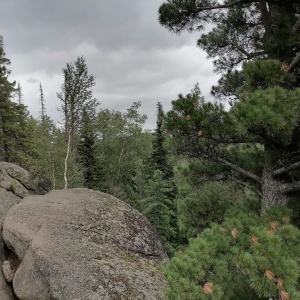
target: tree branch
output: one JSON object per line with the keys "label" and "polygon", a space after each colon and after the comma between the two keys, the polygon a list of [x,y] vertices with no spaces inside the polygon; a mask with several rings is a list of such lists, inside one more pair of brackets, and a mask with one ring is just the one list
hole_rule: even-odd
{"label": "tree branch", "polygon": [[292,29],[292,31],[298,33],[296,32],[300,31],[300,18],[299,18],[294,25]]}
{"label": "tree branch", "polygon": [[197,10],[196,12],[198,12],[210,10],[219,9],[230,8],[237,5],[245,3],[248,3],[259,2],[259,0],[255,1],[244,0],[240,0],[240,1],[233,2],[228,4],[219,5],[208,7],[204,7]]}
{"label": "tree branch", "polygon": [[281,191],[285,194],[289,193],[294,192],[300,191],[300,182],[290,182],[292,183],[288,183],[282,184],[281,189]]}
{"label": "tree branch", "polygon": [[239,184],[243,186],[249,190],[253,191],[254,192],[260,196],[261,196],[261,192],[260,192],[253,187],[248,184],[247,183],[232,176],[230,177],[228,177],[232,180],[238,184]]}
{"label": "tree branch", "polygon": [[204,157],[210,159],[223,165],[224,166],[228,167],[231,169],[236,171],[257,182],[261,184],[261,177],[258,176],[230,162],[223,158],[217,157],[213,157],[206,155],[204,155]]}
{"label": "tree branch", "polygon": [[273,172],[273,175],[280,175],[288,172],[298,168],[299,166],[300,168],[300,161],[293,163],[289,165],[278,169]]}
{"label": "tree branch", "polygon": [[298,52],[294,58],[293,60],[288,67],[287,66],[286,72],[289,72],[293,70],[297,65],[300,61],[300,52]]}

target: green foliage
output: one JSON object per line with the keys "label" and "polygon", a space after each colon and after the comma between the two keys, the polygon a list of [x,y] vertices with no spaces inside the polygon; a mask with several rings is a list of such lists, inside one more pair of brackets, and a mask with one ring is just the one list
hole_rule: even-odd
{"label": "green foliage", "polygon": [[[259,4],[255,1],[248,0],[242,1],[224,1],[224,3],[219,1],[201,0],[197,1],[189,0],[168,0],[159,7],[159,20],[160,24],[172,32],[179,33],[186,31],[200,31],[204,32],[198,41],[198,46],[202,48],[207,53],[209,57],[213,58],[216,71],[223,74],[218,86],[213,88],[212,93],[219,96],[235,96],[235,90],[244,80],[235,69],[243,63],[267,58],[280,60],[283,65],[288,65],[292,63],[300,50],[299,41],[299,6],[297,0],[292,0],[264,1]],[[293,66],[294,73],[299,75],[299,64]],[[299,80],[294,83],[299,87]],[[209,24],[213,26],[205,26]]]}
{"label": "green foliage", "polygon": [[[205,145],[211,142],[212,139],[223,138],[230,138],[230,134],[232,130],[231,125],[232,122],[229,118],[222,104],[216,103],[206,102],[205,103],[200,91],[194,89],[190,93],[185,96],[180,94],[177,100],[172,101],[172,110],[167,113],[164,122],[166,128],[172,135],[175,139],[177,151],[180,154],[184,154],[188,153],[192,156],[195,156],[199,149],[205,149]],[[216,146],[212,151],[217,149]]]}
{"label": "green foliage", "polygon": [[171,209],[172,205],[172,201],[169,199],[168,195],[171,189],[168,181],[163,179],[163,172],[159,170],[155,170],[152,178],[147,183],[145,192],[146,198],[142,200],[143,213],[149,220],[156,229],[168,253],[171,254],[174,252],[171,241],[174,240],[176,233],[172,224],[172,220],[174,216],[174,210]]}
{"label": "green foliage", "polygon": [[170,286],[166,290],[166,299],[215,299],[264,299],[268,298],[283,299],[298,299],[300,295],[299,276],[299,262],[298,255],[300,248],[299,243],[300,231],[289,223],[289,211],[283,207],[275,207],[260,217],[254,213],[234,209],[220,226],[215,224],[191,241],[188,247],[182,252],[178,252],[163,269]]}
{"label": "green foliage", "polygon": [[[167,189],[162,194],[167,200],[167,201],[162,198],[161,201],[166,202],[167,207],[169,211],[169,225],[172,229],[173,234],[166,237],[165,234],[160,234],[167,248],[168,253],[172,255],[173,248],[177,246],[179,238],[178,233],[179,235],[176,206],[177,196],[177,187],[174,180],[174,175],[173,168],[169,162],[169,155],[166,149],[165,144],[165,134],[163,131],[163,123],[164,113],[163,108],[160,102],[158,102],[157,107],[157,125],[155,131],[153,135],[152,146],[152,152],[145,167],[145,176],[148,180],[148,186],[152,180],[157,180],[157,171],[162,175],[162,179],[165,183]],[[146,197],[151,195],[151,191],[147,190],[147,185],[145,190]],[[146,206],[144,201],[144,208],[143,212],[147,211],[148,207]],[[152,205],[150,201],[148,205]]]}
{"label": "green foliage", "polygon": [[253,62],[245,63],[241,73],[245,81],[241,88],[237,89],[240,90],[254,91],[258,89],[266,89],[274,87],[290,88],[293,86],[295,79],[293,74],[286,72],[283,67],[281,62],[277,60],[266,59]]}
{"label": "green foliage", "polygon": [[[64,174],[65,188],[68,188],[68,175],[72,175],[71,181],[79,183],[80,177],[73,177],[79,173],[70,172],[68,166],[74,167],[73,163],[76,158],[75,150],[77,145],[75,141],[75,136],[82,123],[83,111],[91,117],[95,115],[96,106],[100,103],[93,97],[93,88],[95,84],[94,76],[89,74],[87,65],[83,56],[77,58],[77,60],[72,63],[67,63],[65,68],[62,69],[63,77],[64,81],[61,87],[61,91],[57,93],[57,97],[60,99],[61,105],[61,110],[63,114],[65,122],[65,131],[67,147],[64,165],[65,165]],[[73,161],[69,164],[69,160],[73,159]]]}
{"label": "green foliage", "polygon": [[80,127],[83,109],[92,116],[95,112],[95,107],[99,104],[97,100],[93,97],[93,88],[95,85],[95,80],[93,75],[89,74],[87,65],[85,61],[85,58],[81,56],[77,58],[74,62],[66,64],[66,67],[62,69],[63,77],[64,81],[61,87],[61,91],[57,93],[57,96],[61,102],[61,110],[63,114],[65,121],[65,128],[66,132],[72,131],[72,135]]}
{"label": "green foliage", "polygon": [[65,143],[65,136],[61,129],[55,126],[54,122],[48,117],[46,115],[43,122],[43,119],[39,121],[31,118],[30,122],[31,131],[33,134],[33,144],[36,150],[36,155],[34,158],[33,163],[30,167],[30,170],[36,178],[39,178],[41,189],[45,191],[52,189],[56,189],[63,188],[63,184],[64,158],[66,150]]}
{"label": "green foliage", "polygon": [[155,130],[154,137],[152,143],[152,151],[148,169],[147,171],[148,175],[154,172],[154,170],[160,170],[163,175],[163,179],[168,180],[172,180],[174,175],[173,170],[168,161],[168,154],[164,144],[165,138],[162,126],[163,126],[163,122],[164,114],[163,109],[161,103],[158,102],[157,109],[157,125]]}
{"label": "green foliage", "polygon": [[96,138],[95,133],[95,124],[84,108],[82,118],[82,126],[80,130],[79,135],[80,140],[78,144],[77,149],[79,156],[79,160],[81,164],[83,170],[84,182],[84,186],[88,188],[93,189],[97,188],[97,183],[101,180],[97,169],[98,165],[96,157],[97,155],[95,145]]}
{"label": "green foliage", "polygon": [[231,111],[231,112],[238,120],[238,127],[242,126],[248,131],[262,137],[284,145],[289,145],[292,141],[293,133],[297,126],[300,115],[300,89],[291,90],[289,91],[278,86],[262,90],[260,89],[256,90],[252,93],[246,92],[240,94],[240,101],[235,104]]}
{"label": "green foliage", "polygon": [[[184,154],[191,158],[200,158],[208,161],[214,166],[212,171],[218,171],[214,164],[220,165],[217,178],[231,179],[257,192],[264,191],[261,195],[262,209],[275,203],[280,204],[287,203],[293,192],[297,191],[290,178],[273,175],[274,170],[283,166],[282,174],[288,172],[289,164],[298,161],[300,105],[300,88],[288,89],[293,81],[293,76],[282,71],[278,62],[271,60],[267,60],[245,64],[242,72],[246,81],[235,93],[239,98],[232,102],[232,107],[228,112],[221,104],[205,102],[193,92],[185,96],[179,95],[177,100],[172,102],[172,110],[166,114],[165,123],[167,128],[173,139],[173,144],[177,154]],[[271,187],[263,188],[268,176],[277,183]],[[272,197],[268,197],[266,191],[272,190]],[[296,175],[293,175],[294,180],[298,180]]]}
{"label": "green foliage", "polygon": [[136,102],[124,113],[117,111],[111,111],[107,109],[100,110],[96,117],[95,133],[97,137],[95,145],[97,154],[98,170],[101,174],[99,181],[99,189],[129,202],[135,207],[139,209],[139,200],[144,197],[144,179],[142,173],[144,166],[144,162],[149,155],[151,148],[151,135],[143,130],[143,125],[147,117],[139,113],[140,102]]}
{"label": "green foliage", "polygon": [[29,120],[28,113],[24,105],[15,103],[13,100],[15,94],[18,90],[15,86],[16,82],[11,82],[7,79],[11,71],[7,68],[10,64],[10,60],[5,57],[3,39],[0,35],[0,111],[0,159],[2,160],[16,163],[24,167],[30,166],[32,157],[35,155],[35,151],[32,145],[32,135],[29,126]]}
{"label": "green foliage", "polygon": [[[227,210],[241,201],[243,191],[234,186],[233,184],[216,182],[209,182],[199,187],[199,189],[178,200],[178,211],[180,230],[185,233],[188,238],[195,237],[205,229],[209,227],[211,223],[220,223],[224,220],[224,216]],[[250,197],[246,200],[250,202]]]}

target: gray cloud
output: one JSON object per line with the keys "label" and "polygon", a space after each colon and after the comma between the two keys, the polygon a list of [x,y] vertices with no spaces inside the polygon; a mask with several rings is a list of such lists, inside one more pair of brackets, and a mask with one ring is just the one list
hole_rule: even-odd
{"label": "gray cloud", "polygon": [[43,85],[48,114],[57,121],[61,118],[56,108],[59,104],[56,94],[62,83],[61,70],[67,62],[71,62],[81,55],[85,56],[89,70],[96,78],[96,86],[93,94],[102,102],[101,107],[118,110],[124,110],[129,107],[133,101],[142,101],[142,112],[147,114],[149,118],[147,126],[151,127],[155,124],[156,102],[161,101],[167,111],[171,106],[171,100],[175,99],[178,93],[188,93],[198,81],[204,94],[208,97],[211,85],[216,82],[218,77],[212,73],[212,63],[206,59],[206,55],[196,47],[196,41],[199,34],[184,34],[180,36],[173,35],[159,25],[157,18],[157,11],[163,0],[132,0],[128,1],[120,0],[99,1],[95,0],[53,0],[49,1],[31,0],[24,1],[18,0],[4,0],[1,4],[2,16],[0,20],[1,35],[3,35],[7,57],[11,59],[12,79],[19,81],[23,89],[24,101],[33,115],[37,117],[38,113],[39,82]]}

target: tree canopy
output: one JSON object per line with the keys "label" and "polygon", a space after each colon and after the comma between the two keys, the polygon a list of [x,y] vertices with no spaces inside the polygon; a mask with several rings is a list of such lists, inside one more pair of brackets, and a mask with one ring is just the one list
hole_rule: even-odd
{"label": "tree canopy", "polygon": [[[223,96],[234,93],[237,86],[241,81],[239,73],[234,70],[243,63],[260,59],[278,59],[286,71],[296,73],[299,79],[300,46],[299,42],[300,22],[299,18],[300,6],[298,1],[288,0],[227,0],[223,1],[201,0],[168,0],[159,7],[159,23],[172,32],[178,34],[185,30],[190,31],[204,31],[197,43],[199,47],[206,51],[209,57],[214,59],[215,70],[223,75],[219,82],[219,86],[212,89],[215,95]],[[294,84],[299,85],[299,81]]]}
{"label": "tree canopy", "polygon": [[[229,111],[220,103],[207,103],[199,98],[198,92],[184,96],[180,95],[177,101],[173,101],[173,109],[167,115],[167,126],[172,135],[177,137],[177,150],[186,155],[206,159],[221,165],[228,176],[246,186],[250,181],[250,186],[256,188],[261,198],[263,209],[274,204],[287,204],[291,194],[299,191],[297,170],[300,165],[298,153],[299,149],[299,126],[300,114],[299,103],[300,37],[299,1],[235,1],[229,0],[224,2],[203,0],[195,1],[188,0],[182,1],[170,0],[161,5],[159,12],[160,23],[171,31],[178,33],[184,31],[204,30],[207,24],[208,33],[203,33],[197,44],[206,51],[209,57],[213,57],[216,71],[222,73],[218,86],[212,89],[213,94],[223,97],[229,95],[231,107]],[[254,166],[251,161],[251,157],[258,161]],[[248,156],[246,160],[241,156]]]}

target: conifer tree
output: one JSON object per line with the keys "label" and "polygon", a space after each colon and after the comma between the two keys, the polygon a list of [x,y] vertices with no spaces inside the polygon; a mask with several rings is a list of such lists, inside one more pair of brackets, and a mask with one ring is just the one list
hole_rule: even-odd
{"label": "conifer tree", "polygon": [[43,125],[45,125],[46,121],[46,110],[45,103],[44,94],[41,82],[39,88],[40,97],[39,99],[40,105],[40,116],[42,124]]}
{"label": "conifer tree", "polygon": [[31,132],[28,128],[28,114],[25,106],[14,102],[13,99],[17,90],[15,82],[10,82],[8,78],[10,71],[8,67],[10,64],[10,60],[5,57],[3,38],[0,35],[0,154],[1,160],[17,163],[27,168],[30,163],[31,158],[34,154],[31,141],[32,137]]}
{"label": "conifer tree", "polygon": [[174,211],[169,207],[172,207],[172,200],[169,199],[170,188],[168,182],[163,177],[163,172],[156,168],[152,177],[146,185],[146,198],[142,200],[143,213],[149,220],[156,229],[168,253],[172,254],[174,251],[171,241],[173,241],[176,233],[172,225],[172,220],[174,217]]}
{"label": "conifer tree", "polygon": [[[153,136],[152,145],[152,152],[146,168],[146,175],[148,179],[148,183],[146,183],[146,186],[150,184],[157,179],[157,172],[162,175],[162,179],[167,188],[163,193],[164,197],[169,200],[164,204],[168,206],[169,213],[168,216],[170,218],[169,225],[172,229],[172,234],[168,235],[168,237],[161,235],[167,245],[169,253],[170,255],[172,253],[171,248],[171,244],[174,248],[176,246],[178,235],[178,230],[177,215],[176,206],[177,188],[173,178],[174,176],[173,170],[168,161],[168,153],[164,145],[165,139],[162,126],[163,126],[163,121],[164,115],[163,108],[160,102],[158,102],[157,107],[157,125]],[[151,190],[146,188],[145,193],[146,197],[151,197]],[[144,206],[144,209],[147,210],[148,208]],[[164,201],[163,197],[160,201]],[[150,202],[147,203],[150,205]]]}
{"label": "conifer tree", "polygon": [[[230,97],[232,107],[229,113],[219,103],[197,103],[192,94],[173,102],[173,109],[170,115],[169,130],[182,141],[178,150],[187,155],[208,160],[220,165],[238,182],[256,188],[261,198],[262,210],[273,205],[280,204],[287,205],[292,196],[300,190],[299,177],[299,141],[300,116],[299,91],[300,49],[299,38],[300,24],[299,17],[300,7],[297,1],[272,0],[268,1],[227,1],[223,2],[202,0],[194,2],[189,0],[179,1],[171,0],[161,5],[159,12],[161,24],[173,32],[179,33],[185,30],[203,30],[208,23],[213,22],[212,30],[203,34],[197,44],[206,51],[210,57],[215,58],[214,64],[217,72],[223,74],[217,87],[213,88],[213,94],[222,98]],[[250,156],[248,162],[241,158],[241,153],[257,158],[257,165],[253,164]]]}
{"label": "conifer tree", "polygon": [[17,88],[17,92],[18,104],[21,104],[19,105],[23,104],[23,97],[22,88],[20,82],[18,82]]}
{"label": "conifer tree", "polygon": [[164,181],[165,180],[169,180],[173,178],[174,174],[173,175],[173,170],[168,161],[168,154],[166,150],[164,145],[165,139],[163,132],[162,124],[164,115],[163,107],[159,101],[157,104],[157,118],[156,127],[152,144],[152,152],[150,160],[150,165],[149,167],[152,172],[155,170],[159,170],[162,172]]}
{"label": "conifer tree", "polygon": [[83,169],[84,183],[85,187],[92,189],[96,189],[98,187],[98,183],[101,179],[98,175],[99,165],[98,167],[96,148],[95,143],[96,139],[95,132],[95,124],[85,109],[83,109],[82,120],[82,124],[79,132],[79,136],[80,140],[77,148],[79,156],[79,160],[82,165]]}
{"label": "conifer tree", "polygon": [[[300,25],[299,16],[300,8],[298,0],[265,0],[261,1],[251,0],[229,1],[195,0],[168,0],[159,7],[159,23],[172,32],[178,34],[184,31],[194,32],[198,31],[202,33],[197,43],[214,61],[215,70],[222,75],[218,86],[213,88],[213,93],[221,97],[228,96],[235,96],[235,89],[244,81],[237,67],[246,62],[264,59],[278,59],[286,70],[298,74],[295,84],[299,86],[299,72],[300,50],[299,39]],[[207,24],[214,24],[208,28]]]}
{"label": "conifer tree", "polygon": [[245,300],[262,299],[270,299],[291,300],[300,298],[299,271],[299,265],[298,254],[300,250],[299,240],[300,236],[300,231],[290,224],[289,211],[284,207],[274,207],[268,210],[260,217],[256,214],[245,210],[241,205],[227,212],[227,216],[221,225],[213,225],[196,238],[190,241],[190,245],[182,252],[177,253],[165,267],[165,274],[169,284],[166,290],[166,299],[173,300],[177,299],[202,300],[208,299],[217,300],[226,299],[230,300],[241,299]]}
{"label": "conifer tree", "polygon": [[[300,88],[288,89],[294,79],[293,75],[285,72],[278,61],[268,60],[262,60],[245,65],[242,72],[246,82],[237,92],[240,100],[235,101],[229,111],[225,110],[222,104],[198,101],[196,96],[192,93],[173,102],[173,109],[166,116],[166,126],[176,141],[177,152],[192,157],[208,160],[220,166],[219,171],[226,174],[227,178],[256,191],[260,197],[262,210],[273,205],[280,204],[286,205],[293,194],[299,190],[299,186],[297,174],[299,166],[297,150],[299,147],[298,122],[300,115]],[[259,81],[260,87],[256,87]]]}

